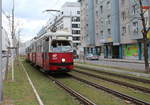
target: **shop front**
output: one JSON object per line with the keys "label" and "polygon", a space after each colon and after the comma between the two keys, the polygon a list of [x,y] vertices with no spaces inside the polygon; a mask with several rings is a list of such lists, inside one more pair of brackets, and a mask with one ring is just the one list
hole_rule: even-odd
{"label": "shop front", "polygon": [[139,59],[138,50],[139,52],[138,45],[139,44],[125,44],[127,45],[122,45],[123,47],[123,59],[133,59],[138,60]]}

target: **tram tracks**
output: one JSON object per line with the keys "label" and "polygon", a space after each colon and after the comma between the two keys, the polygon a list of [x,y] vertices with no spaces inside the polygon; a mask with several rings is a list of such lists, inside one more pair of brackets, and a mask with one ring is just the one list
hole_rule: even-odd
{"label": "tram tracks", "polygon": [[66,86],[62,83],[51,76],[48,76],[48,78],[55,82],[55,83],[69,93],[73,96],[75,97],[81,102],[86,105],[97,105],[95,103],[83,96],[74,90]]}
{"label": "tram tracks", "polygon": [[[84,83],[88,85],[96,88],[106,92],[115,96],[121,99],[123,99],[135,104],[140,105],[150,105],[150,103],[148,102],[146,102],[142,100],[126,94],[122,93],[118,91],[116,91],[106,87],[99,84],[94,83],[84,79],[78,77],[71,74],[68,74],[70,77],[76,80]],[[77,92],[68,87],[64,86],[66,85],[62,83],[64,82],[61,82],[54,78],[55,77],[47,76],[58,85],[68,92],[72,95],[74,96],[80,101],[86,105],[97,105],[88,99],[84,97]],[[87,102],[88,100],[89,102]]]}
{"label": "tram tracks", "polygon": [[104,91],[114,95],[118,97],[119,98],[127,100],[138,105],[150,105],[150,103],[148,102],[146,102],[142,100],[136,98],[125,94],[111,89],[101,85],[91,82],[86,80],[73,75],[69,74],[71,77],[79,81],[87,84],[96,88]]}
{"label": "tram tracks", "polygon": [[117,80],[110,78],[112,79],[102,76],[93,74],[86,72],[80,71],[75,69],[74,72],[80,73],[86,75],[96,78],[101,79],[106,81],[115,83],[121,85],[132,88],[136,90],[139,90],[146,93],[150,93],[150,89],[148,88],[136,85],[130,83],[124,82]]}
{"label": "tram tracks", "polygon": [[[75,76],[75,78],[72,76],[70,76],[71,78],[77,80],[81,82],[83,82],[83,84],[87,84],[92,87],[95,87],[95,90],[97,87],[97,91],[99,91],[98,89],[102,90],[106,92],[106,94],[109,93],[113,95],[114,95],[114,97],[116,96],[122,99],[127,100],[130,102],[133,102],[130,104],[134,103],[138,105],[150,105],[150,103],[144,101],[134,97],[121,93],[117,91],[115,91],[102,85],[96,84],[92,82],[94,81],[90,82],[88,79],[88,81],[86,80]],[[58,78],[53,77],[49,76],[47,77],[50,79],[67,91],[68,91],[71,91],[70,92],[69,93],[78,99],[82,104],[87,105],[96,105],[96,104],[92,102],[94,100],[90,101],[89,99],[92,99],[90,98],[88,99],[79,94],[80,92],[79,93],[75,91],[74,90],[72,91],[69,90],[71,89],[71,90],[73,89],[66,87],[68,88],[64,88],[62,87],[66,85],[62,83],[64,82],[60,83],[62,82],[58,81]],[[87,100],[91,102],[91,103],[84,101]],[[68,80],[70,81],[70,77]],[[84,97],[85,99],[85,100],[83,99]],[[94,91],[93,88],[92,90]],[[88,88],[90,88],[89,86]]]}

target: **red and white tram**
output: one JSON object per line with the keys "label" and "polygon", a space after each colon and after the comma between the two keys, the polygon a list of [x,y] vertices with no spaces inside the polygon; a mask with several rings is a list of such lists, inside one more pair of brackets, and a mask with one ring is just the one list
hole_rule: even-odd
{"label": "red and white tram", "polygon": [[40,37],[35,38],[32,40],[32,44],[26,49],[26,59],[36,65],[40,67],[45,71],[52,72],[67,72],[72,70],[73,68],[73,56],[72,39],[72,35],[71,35],[66,32],[58,32],[54,33],[50,32]]}

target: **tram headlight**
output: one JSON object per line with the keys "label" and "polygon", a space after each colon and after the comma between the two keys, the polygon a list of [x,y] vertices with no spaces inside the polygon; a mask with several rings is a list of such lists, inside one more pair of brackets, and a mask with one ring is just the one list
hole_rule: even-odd
{"label": "tram headlight", "polygon": [[65,62],[66,61],[65,58],[62,58],[62,62]]}

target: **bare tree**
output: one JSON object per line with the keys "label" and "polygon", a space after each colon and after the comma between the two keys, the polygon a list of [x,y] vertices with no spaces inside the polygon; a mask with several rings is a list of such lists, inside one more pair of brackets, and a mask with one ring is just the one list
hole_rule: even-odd
{"label": "bare tree", "polygon": [[144,16],[144,12],[145,13],[143,9],[143,5],[142,0],[138,0],[140,7],[140,15],[142,23],[142,27],[143,27],[142,31],[143,37],[143,41],[142,41],[144,45],[144,56],[145,68],[146,72],[150,72],[149,64],[148,57],[148,46],[147,48],[148,40],[147,35],[150,29],[150,26],[147,30],[146,23],[146,21]]}

